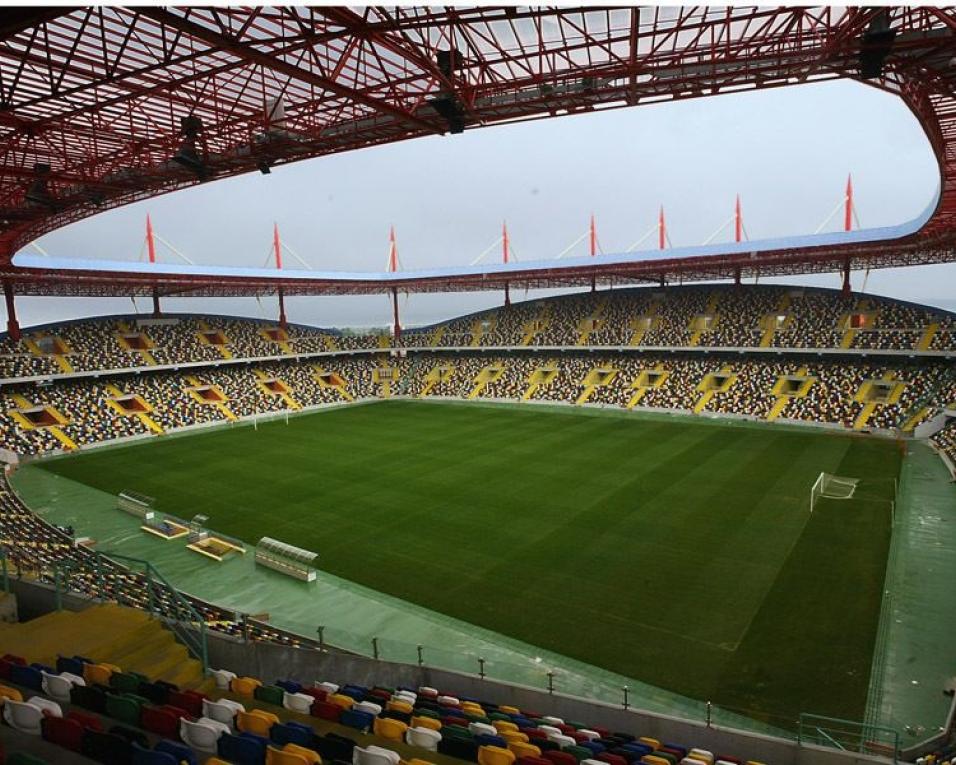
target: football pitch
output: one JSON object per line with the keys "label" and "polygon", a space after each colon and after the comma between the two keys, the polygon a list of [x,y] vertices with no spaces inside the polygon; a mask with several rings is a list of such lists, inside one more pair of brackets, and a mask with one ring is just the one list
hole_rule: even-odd
{"label": "football pitch", "polygon": [[[344,408],[248,426],[83,453],[42,463],[45,469],[111,493],[132,489],[157,498],[157,509],[188,518],[199,512],[210,516],[209,527],[252,543],[265,535],[320,552],[320,568],[369,587],[547,649],[787,728],[802,711],[858,720],[863,718],[880,610],[900,447],[892,441],[784,427],[550,408],[396,401]],[[820,500],[811,515],[808,492],[821,471],[862,479],[852,500]]]}

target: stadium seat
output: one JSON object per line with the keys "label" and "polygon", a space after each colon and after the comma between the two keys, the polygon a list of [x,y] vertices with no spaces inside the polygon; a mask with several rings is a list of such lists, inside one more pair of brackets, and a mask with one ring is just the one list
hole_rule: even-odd
{"label": "stadium seat", "polygon": [[70,702],[70,692],[76,680],[83,684],[82,678],[60,674],[53,674],[42,671],[42,691],[47,695],[59,701]]}
{"label": "stadium seat", "polygon": [[238,730],[244,733],[249,733],[267,738],[271,727],[279,722],[278,717],[274,714],[256,709],[247,712],[243,711],[238,712],[236,716],[236,726]]}
{"label": "stadium seat", "polygon": [[70,700],[72,704],[89,710],[98,713],[105,713],[106,703],[106,692],[101,686],[79,685],[75,685],[71,688],[70,695]]}
{"label": "stadium seat", "polygon": [[265,748],[259,739],[239,735],[225,734],[218,739],[218,756],[235,765],[262,765],[265,754]]}
{"label": "stadium seat", "polygon": [[409,745],[423,748],[432,751],[438,751],[438,745],[442,738],[442,734],[429,728],[417,727],[410,727],[406,732],[406,741]]}
{"label": "stadium seat", "polygon": [[89,685],[100,685],[109,687],[110,683],[110,678],[113,673],[112,669],[106,665],[89,663],[84,665],[83,670],[83,675],[85,682]]}
{"label": "stadium seat", "polygon": [[308,765],[308,760],[300,754],[293,752],[284,751],[270,746],[267,748],[265,761],[266,765]]}
{"label": "stadium seat", "polygon": [[315,717],[333,722],[338,722],[341,716],[343,709],[340,705],[324,701],[317,701],[312,704],[311,713]]}
{"label": "stadium seat", "polygon": [[191,690],[180,691],[178,690],[170,690],[164,703],[183,710],[193,717],[199,717],[203,715],[203,702],[205,698],[204,694]]}
{"label": "stadium seat", "polygon": [[205,698],[202,702],[202,712],[203,716],[227,725],[231,728],[234,724],[237,713],[245,710],[244,706],[238,702],[227,699],[221,699],[214,701]]}
{"label": "stadium seat", "polygon": [[132,761],[132,744],[126,739],[121,736],[107,732],[87,730],[83,738],[82,747],[82,754],[104,765],[129,765]]}
{"label": "stadium seat", "polygon": [[277,746],[282,747],[288,744],[293,744],[305,747],[310,747],[313,741],[315,734],[314,730],[309,726],[293,721],[284,723],[280,723],[273,725],[269,732],[270,740]]}
{"label": "stadium seat", "polygon": [[508,743],[508,747],[518,758],[525,757],[541,757],[541,749],[537,746],[533,744],[519,741],[513,741]]}
{"label": "stadium seat", "polygon": [[380,717],[374,719],[373,731],[375,735],[379,736],[388,740],[397,741],[403,741],[408,725],[401,721]]}
{"label": "stadium seat", "polygon": [[3,707],[3,720],[11,727],[21,732],[31,735],[41,736],[41,721],[43,717],[43,710],[37,705],[27,702],[22,702],[7,698]]}
{"label": "stadium seat", "polygon": [[365,712],[374,716],[378,716],[382,713],[383,709],[382,705],[367,700],[363,700],[354,704],[352,708],[355,711]]}
{"label": "stadium seat", "polygon": [[377,719],[375,716],[367,712],[350,709],[342,711],[339,720],[339,724],[365,732],[371,728]]}
{"label": "stadium seat", "polygon": [[314,750],[306,746],[289,743],[282,747],[282,751],[297,754],[304,758],[308,765],[321,765],[322,761],[321,756]]}
{"label": "stadium seat", "polygon": [[282,706],[286,691],[282,688],[278,686],[272,686],[260,685],[254,688],[253,697],[262,702],[278,706]]}
{"label": "stadium seat", "polygon": [[418,710],[419,714],[413,717],[410,723],[411,727],[428,728],[435,731],[440,731],[442,727],[441,722],[437,719],[424,715],[422,710]]}
{"label": "stadium seat", "polygon": [[156,743],[154,750],[168,754],[172,756],[177,765],[197,765],[197,759],[195,755],[187,745],[171,740],[165,739]]}
{"label": "stadium seat", "polygon": [[116,694],[107,694],[105,702],[105,713],[110,717],[120,722],[133,726],[138,726],[140,721],[141,709],[141,704],[139,700],[131,696]]}
{"label": "stadium seat", "polygon": [[211,670],[211,673],[216,683],[217,688],[221,690],[229,690],[231,685],[232,680],[237,678],[236,674],[227,670],[218,669],[220,670]]}
{"label": "stadium seat", "polygon": [[132,765],[178,765],[176,759],[171,754],[141,747],[136,744],[132,744]]}
{"label": "stadium seat", "polygon": [[483,745],[478,748],[478,761],[479,765],[512,765],[516,758],[515,753],[508,749],[503,747]]}
{"label": "stadium seat", "polygon": [[237,695],[253,698],[255,691],[261,685],[261,681],[254,678],[246,677],[235,677],[230,684],[230,690]]}
{"label": "stadium seat", "polygon": [[10,699],[17,701],[23,701],[23,697],[19,690],[8,686],[0,685],[0,705],[1,707],[5,700]]}
{"label": "stadium seat", "polygon": [[181,740],[193,749],[203,752],[218,752],[218,739],[223,735],[231,732],[228,725],[208,718],[200,718],[194,722],[182,717],[179,722],[179,736]]}
{"label": "stadium seat", "polygon": [[284,691],[281,705],[285,708],[301,714],[310,714],[311,708],[314,701],[313,697],[305,693]]}
{"label": "stadium seat", "polygon": [[378,746],[370,745],[364,748],[356,746],[353,751],[353,757],[352,761],[353,765],[399,765],[400,759],[398,753],[392,751]]}
{"label": "stadium seat", "polygon": [[140,726],[145,730],[163,737],[171,738],[177,736],[180,728],[180,719],[187,716],[184,710],[179,710],[173,707],[161,707],[143,706],[141,710]]}
{"label": "stadium seat", "polygon": [[41,736],[52,743],[75,752],[81,752],[84,733],[84,727],[77,720],[69,718],[52,717],[46,716],[41,721]]}

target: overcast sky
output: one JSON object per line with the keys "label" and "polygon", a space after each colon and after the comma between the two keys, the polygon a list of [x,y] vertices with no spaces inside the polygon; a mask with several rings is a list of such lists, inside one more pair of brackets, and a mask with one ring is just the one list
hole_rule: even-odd
{"label": "overcast sky", "polygon": [[[858,214],[863,228],[901,223],[919,215],[931,201],[938,185],[938,168],[917,121],[897,98],[857,83],[842,81],[693,100],[476,130],[461,135],[426,138],[292,164],[264,177],[258,173],[211,183],[102,214],[44,236],[38,244],[57,256],[133,260],[142,257],[145,215],[150,212],[157,232],[198,264],[263,266],[269,253],[273,220],[279,224],[283,240],[316,269],[382,270],[386,264],[388,227],[395,226],[402,265],[408,269],[468,264],[499,236],[502,221],[507,219],[515,255],[520,261],[553,257],[585,231],[590,213],[595,213],[602,251],[624,251],[655,225],[658,206],[663,203],[673,246],[700,244],[732,215],[735,194],[740,192],[749,239],[812,233],[841,200],[848,172],[853,175]],[[385,325],[391,316],[386,296],[331,298],[296,298],[286,301],[290,320],[327,326]],[[956,309],[950,284],[956,283],[956,265],[872,272],[865,283],[867,291]],[[151,310],[144,301],[121,300],[25,298],[17,302],[23,326],[76,316]],[[424,324],[499,303],[502,297],[494,293],[402,297],[403,324]],[[166,310],[275,316],[275,299],[181,300],[164,301]],[[839,286],[838,275],[786,279],[791,283]],[[160,246],[160,259],[174,263],[177,257]],[[843,216],[836,215],[827,230],[838,230]],[[863,273],[854,275],[853,288],[863,288]],[[586,254],[586,240],[572,254]],[[716,241],[731,239],[728,227]],[[488,257],[501,258],[499,247]],[[656,246],[655,235],[644,246]]]}

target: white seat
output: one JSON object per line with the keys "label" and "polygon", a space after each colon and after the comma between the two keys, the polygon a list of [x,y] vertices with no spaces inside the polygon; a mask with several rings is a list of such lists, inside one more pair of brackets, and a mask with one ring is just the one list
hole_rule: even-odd
{"label": "white seat", "polygon": [[680,762],[680,765],[708,765],[709,761],[696,758],[689,755],[683,758]]}
{"label": "white seat", "polygon": [[62,709],[56,701],[40,696],[33,696],[28,701],[29,704],[36,706],[44,713],[48,716],[57,717],[63,717]]}
{"label": "white seat", "polygon": [[423,748],[430,751],[437,751],[439,742],[442,740],[442,735],[437,731],[421,727],[411,727],[406,732],[406,743],[412,746]]}
{"label": "white seat", "polygon": [[586,736],[589,741],[594,740],[600,738],[600,734],[594,730],[586,729],[582,728],[577,730],[577,733]]}
{"label": "white seat", "polygon": [[180,718],[180,737],[187,746],[198,751],[213,753],[217,752],[219,739],[225,732],[229,732],[228,726],[220,722],[206,718],[201,718],[196,722],[192,722],[185,718]]}
{"label": "white seat", "polygon": [[[580,765],[602,765],[602,761],[588,758],[586,758],[580,762]],[[604,762],[603,765],[607,765]]]}
{"label": "white seat", "polygon": [[59,672],[59,677],[63,678],[70,681],[74,685],[86,686],[86,683],[84,678],[75,674],[67,672]]}
{"label": "white seat", "polygon": [[444,695],[440,695],[436,701],[440,704],[458,706],[460,702],[458,698],[452,696]]}
{"label": "white seat", "polygon": [[231,681],[238,676],[234,673],[227,670],[212,670],[211,673],[215,680],[217,687],[222,690],[229,690]]}
{"label": "white seat", "polygon": [[39,736],[41,732],[41,722],[43,718],[43,713],[40,707],[27,702],[18,702],[8,698],[3,705],[3,718],[10,727],[27,734]]}
{"label": "white seat", "polygon": [[315,699],[307,694],[299,693],[293,693],[285,692],[283,698],[283,705],[286,709],[303,714],[309,714],[313,703]]}
{"label": "white seat", "polygon": [[690,750],[688,754],[689,757],[700,759],[706,762],[713,762],[714,758],[714,754],[711,751],[695,747]]}
{"label": "white seat", "polygon": [[427,686],[422,686],[418,689],[418,693],[423,696],[430,698],[436,698],[439,694],[437,689]]}
{"label": "white seat", "polygon": [[212,701],[208,699],[203,699],[203,716],[227,725],[231,727],[238,712],[246,710],[242,704],[226,699],[221,699],[218,701]]}
{"label": "white seat", "polygon": [[564,724],[564,719],[552,716],[545,716],[541,718],[545,723],[555,726]]}
{"label": "white seat", "polygon": [[59,701],[70,702],[70,694],[73,684],[69,679],[57,674],[53,674],[42,671],[42,687],[45,694],[50,697]]}
{"label": "white seat", "polygon": [[477,735],[488,734],[486,735],[498,736],[498,731],[494,726],[486,723],[476,722],[470,722],[468,728],[472,734]]}
{"label": "white seat", "polygon": [[569,736],[559,733],[557,734],[548,734],[548,740],[549,740],[557,744],[563,749],[567,747],[576,745],[575,739]]}
{"label": "white seat", "polygon": [[382,706],[373,702],[366,701],[362,701],[354,704],[352,708],[353,711],[359,711],[371,714],[376,717],[382,713]]}
{"label": "white seat", "polygon": [[325,681],[321,682],[317,682],[314,687],[318,689],[324,689],[329,695],[334,694],[338,692],[340,686],[334,683]]}
{"label": "white seat", "polygon": [[393,700],[400,700],[405,701],[413,705],[417,702],[417,694],[409,691],[397,691],[392,697]]}
{"label": "white seat", "polygon": [[547,734],[549,738],[553,734],[558,735],[562,735],[562,731],[558,728],[551,725],[539,725],[537,729]]}
{"label": "white seat", "polygon": [[397,752],[377,746],[371,745],[363,749],[363,748],[355,746],[353,750],[353,765],[399,765],[400,757]]}

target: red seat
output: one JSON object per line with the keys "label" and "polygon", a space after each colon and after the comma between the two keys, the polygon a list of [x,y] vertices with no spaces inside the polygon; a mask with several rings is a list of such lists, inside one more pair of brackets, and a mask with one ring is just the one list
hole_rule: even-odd
{"label": "red seat", "polygon": [[310,696],[314,699],[320,701],[326,701],[328,696],[327,690],[320,688],[302,688],[300,692]]}
{"label": "red seat", "polygon": [[178,738],[180,716],[172,712],[169,708],[143,706],[141,714],[140,724],[143,729],[166,738]]}
{"label": "red seat", "polygon": [[81,752],[84,733],[84,727],[75,719],[44,716],[41,722],[42,737],[52,743],[75,752]]}
{"label": "red seat", "polygon": [[312,716],[334,722],[338,722],[342,712],[342,707],[333,703],[317,700],[312,704],[311,711]]}
{"label": "red seat", "polygon": [[597,725],[593,725],[589,728],[597,733],[598,733],[601,738],[606,738],[611,735],[611,731],[608,729]]}
{"label": "red seat", "polygon": [[626,758],[620,755],[613,754],[606,752],[601,752],[596,757],[596,759],[609,763],[609,765],[628,765]]}
{"label": "red seat", "polygon": [[550,760],[543,757],[527,756],[521,756],[516,760],[516,765],[552,765]]}
{"label": "red seat", "polygon": [[577,765],[577,759],[569,753],[557,750],[543,751],[542,756],[550,761],[554,765]]}
{"label": "red seat", "polygon": [[543,731],[536,728],[530,728],[526,729],[521,729],[521,732],[525,733],[530,739],[543,740],[547,740],[547,734]]}
{"label": "red seat", "polygon": [[4,654],[2,659],[11,663],[12,664],[16,664],[22,666],[27,666],[27,662],[24,658],[10,654]]}
{"label": "red seat", "polygon": [[100,719],[94,714],[76,709],[71,709],[66,714],[66,719],[74,720],[79,723],[85,729],[93,730],[101,733],[103,729]]}
{"label": "red seat", "polygon": [[203,700],[207,697],[203,694],[195,691],[188,690],[186,691],[171,691],[168,696],[167,701],[167,705],[184,711],[189,716],[195,718],[203,717]]}
{"label": "red seat", "polygon": [[572,726],[565,723],[562,723],[555,726],[565,735],[570,735],[576,732],[577,729]]}

